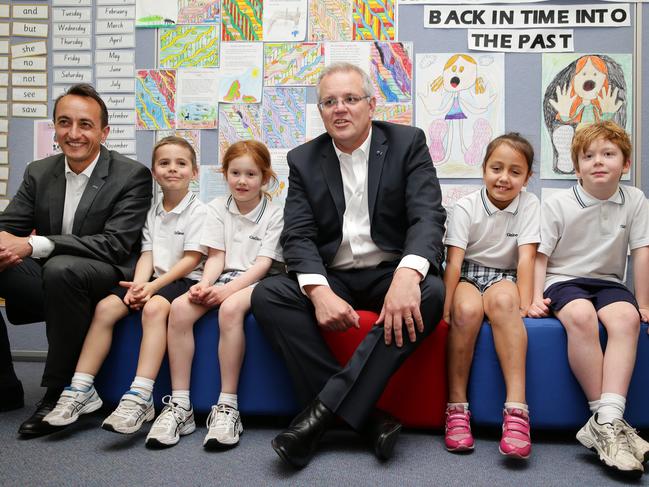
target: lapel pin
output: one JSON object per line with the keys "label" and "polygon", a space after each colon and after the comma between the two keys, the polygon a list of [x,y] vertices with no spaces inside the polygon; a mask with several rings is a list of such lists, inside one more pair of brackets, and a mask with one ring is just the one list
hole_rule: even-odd
{"label": "lapel pin", "polygon": [[377,149],[376,154],[377,156],[381,156],[382,155],[382,151],[378,150]]}

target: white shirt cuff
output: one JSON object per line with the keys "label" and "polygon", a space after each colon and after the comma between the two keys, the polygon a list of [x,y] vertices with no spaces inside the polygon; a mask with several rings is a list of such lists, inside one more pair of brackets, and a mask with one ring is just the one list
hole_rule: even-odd
{"label": "white shirt cuff", "polygon": [[53,251],[55,247],[55,243],[43,236],[32,235],[29,239],[29,244],[33,247],[31,258],[45,258],[49,256]]}
{"label": "white shirt cuff", "polygon": [[329,286],[327,279],[324,275],[318,274],[297,274],[298,283],[299,283],[302,293],[306,295],[306,292],[304,291],[304,287],[310,285],[322,285]]}
{"label": "white shirt cuff", "polygon": [[429,261],[423,257],[412,254],[410,254],[403,257],[397,267],[397,269],[404,267],[410,268],[416,270],[421,276],[422,281],[428,273],[430,265]]}

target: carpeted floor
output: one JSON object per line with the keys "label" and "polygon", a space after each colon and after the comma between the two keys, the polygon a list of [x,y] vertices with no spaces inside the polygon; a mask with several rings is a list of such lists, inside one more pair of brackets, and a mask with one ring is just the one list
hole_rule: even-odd
{"label": "carpeted floor", "polygon": [[526,462],[511,461],[498,454],[498,432],[479,431],[475,453],[456,456],[445,451],[441,432],[406,431],[400,439],[394,458],[389,463],[379,463],[353,432],[335,431],[327,435],[319,453],[305,470],[296,472],[284,466],[270,447],[270,441],[287,419],[267,418],[243,418],[245,431],[239,447],[225,452],[207,452],[203,450],[204,418],[200,418],[198,431],[182,439],[178,446],[165,450],[149,450],[143,444],[149,425],[133,436],[123,436],[100,430],[99,425],[107,410],[85,416],[76,424],[61,432],[42,438],[27,440],[18,439],[16,431],[19,425],[33,410],[33,406],[43,392],[38,386],[43,363],[19,362],[16,368],[26,390],[26,408],[0,415],[0,483],[3,487],[97,485],[141,486],[248,485],[316,485],[320,486],[407,485],[572,486],[594,486],[631,484],[649,485],[649,474],[638,480],[631,480],[604,469],[594,455],[576,443],[574,433],[552,434],[534,433],[533,456]]}

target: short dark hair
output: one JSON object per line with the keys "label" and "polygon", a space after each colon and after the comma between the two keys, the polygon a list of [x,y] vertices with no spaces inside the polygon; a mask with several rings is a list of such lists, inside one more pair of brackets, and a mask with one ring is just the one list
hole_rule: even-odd
{"label": "short dark hair", "polygon": [[53,121],[56,122],[56,111],[59,101],[64,97],[68,95],[73,95],[85,97],[93,99],[99,104],[101,111],[101,128],[108,126],[108,110],[103,100],[92,85],[86,83],[74,84],[55,100],[53,111]]}
{"label": "short dark hair", "polygon": [[483,164],[483,171],[485,170],[487,162],[496,148],[503,144],[506,144],[515,151],[521,154],[525,158],[528,168],[528,175],[533,174],[534,150],[530,142],[518,133],[516,132],[509,132],[494,139],[489,143],[486,149]]}

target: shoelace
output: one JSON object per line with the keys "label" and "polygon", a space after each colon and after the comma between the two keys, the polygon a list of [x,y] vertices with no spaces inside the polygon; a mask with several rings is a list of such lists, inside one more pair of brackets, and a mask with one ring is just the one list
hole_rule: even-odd
{"label": "shoelace", "polygon": [[230,424],[234,424],[236,421],[234,415],[235,410],[233,408],[223,404],[217,404],[219,405],[213,406],[207,421],[208,427],[217,426],[221,426]]}
{"label": "shoelace", "polygon": [[158,426],[163,426],[167,428],[171,425],[172,419],[177,424],[185,420],[184,415],[180,410],[181,408],[176,403],[172,402],[171,396],[164,396],[161,403],[165,404],[165,407],[160,415],[156,421]]}
{"label": "shoelace", "polygon": [[633,455],[633,451],[630,444],[628,435],[625,429],[623,424],[620,422],[614,422],[612,426],[613,428],[613,433],[618,450],[623,450],[628,452]]}

